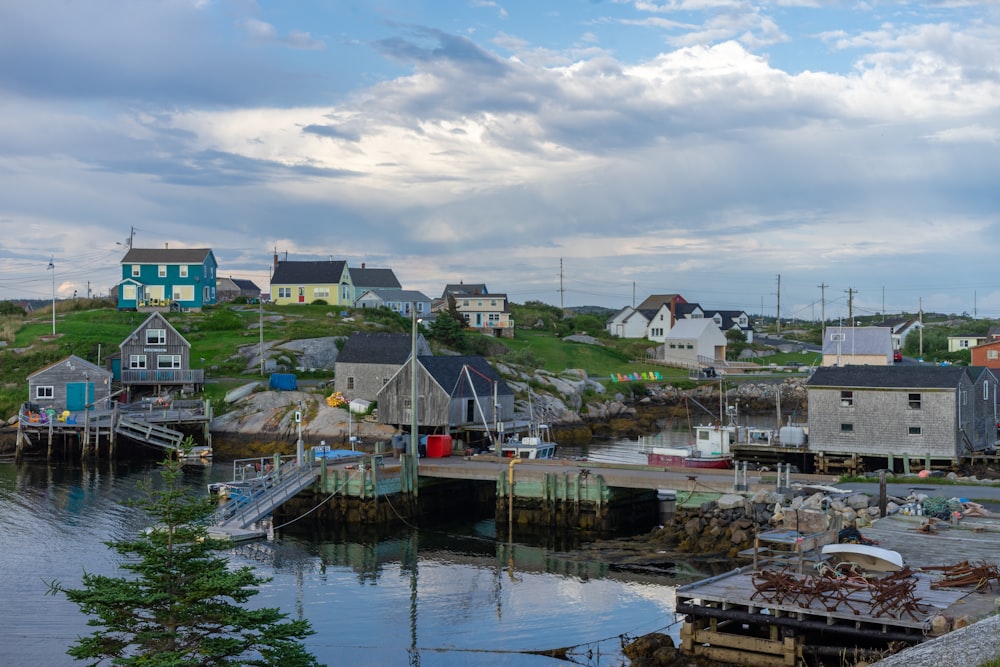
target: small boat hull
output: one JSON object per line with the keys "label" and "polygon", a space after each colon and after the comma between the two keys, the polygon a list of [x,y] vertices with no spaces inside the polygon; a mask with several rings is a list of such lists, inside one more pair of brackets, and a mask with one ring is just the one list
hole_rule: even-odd
{"label": "small boat hull", "polygon": [[732,458],[728,456],[709,457],[691,456],[684,454],[658,453],[654,451],[647,455],[647,464],[656,467],[677,467],[711,469],[732,469]]}
{"label": "small boat hull", "polygon": [[901,556],[898,552],[870,545],[862,544],[844,543],[824,545],[822,549],[823,555],[827,555],[837,562],[844,562],[855,563],[866,570],[878,572],[892,572],[900,570],[903,566],[903,561]]}

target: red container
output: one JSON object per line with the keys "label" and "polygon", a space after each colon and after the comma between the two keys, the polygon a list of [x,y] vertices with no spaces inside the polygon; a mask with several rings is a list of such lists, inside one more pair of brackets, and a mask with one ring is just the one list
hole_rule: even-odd
{"label": "red container", "polygon": [[452,437],[449,435],[427,435],[426,454],[428,458],[442,458],[451,456],[452,446]]}

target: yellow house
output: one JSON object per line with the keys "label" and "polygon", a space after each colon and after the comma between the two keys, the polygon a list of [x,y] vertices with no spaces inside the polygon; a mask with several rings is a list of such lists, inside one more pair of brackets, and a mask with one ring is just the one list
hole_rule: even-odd
{"label": "yellow house", "polygon": [[271,283],[271,301],[279,305],[308,304],[321,300],[329,305],[354,307],[359,296],[370,290],[381,290],[389,293],[401,291],[401,285],[391,269],[369,268],[363,263],[358,267],[350,268],[345,261],[331,259],[327,261],[279,261],[275,254]]}
{"label": "yellow house", "polygon": [[300,304],[309,304],[320,299],[331,305],[353,306],[354,298],[354,288],[351,282],[350,272],[345,261],[279,261],[276,254],[271,279],[270,293],[272,302],[279,305]]}
{"label": "yellow house", "polygon": [[948,351],[953,352],[971,349],[986,342],[988,337],[982,334],[965,334],[967,335],[948,336]]}

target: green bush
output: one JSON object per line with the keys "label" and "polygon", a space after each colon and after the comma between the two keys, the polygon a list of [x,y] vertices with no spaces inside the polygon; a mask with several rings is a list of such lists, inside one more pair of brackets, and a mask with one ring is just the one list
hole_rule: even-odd
{"label": "green bush", "polygon": [[226,331],[239,330],[244,328],[243,320],[234,311],[227,309],[218,309],[210,313],[203,321],[200,328],[206,331]]}

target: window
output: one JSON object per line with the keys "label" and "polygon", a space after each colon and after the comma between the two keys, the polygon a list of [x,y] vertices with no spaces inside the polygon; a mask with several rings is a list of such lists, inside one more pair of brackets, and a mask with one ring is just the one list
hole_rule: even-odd
{"label": "window", "polygon": [[462,305],[465,307],[469,307],[470,303],[469,300],[465,299],[464,301],[463,299]]}
{"label": "window", "polygon": [[669,346],[672,349],[676,349],[676,344],[674,343],[670,343]]}
{"label": "window", "polygon": [[314,298],[327,298],[330,296],[330,292],[329,288],[321,288],[317,287],[319,288],[314,288],[313,293]]}
{"label": "window", "polygon": [[161,345],[166,344],[166,329],[151,329],[146,329],[146,345]]}
{"label": "window", "polygon": [[997,350],[987,350],[986,354],[986,358],[992,360],[996,360],[1000,354]]}
{"label": "window", "polygon": [[840,391],[840,403],[841,407],[853,407],[853,391]]}
{"label": "window", "polygon": [[412,405],[411,400],[413,399],[409,398],[404,398],[403,403],[403,408],[406,412],[410,410]]}
{"label": "window", "polygon": [[179,270],[179,276],[183,278],[187,278],[189,274],[188,273],[189,269],[188,265],[180,265]]}
{"label": "window", "polygon": [[158,265],[158,277],[163,278],[167,277],[167,269],[166,265]]}
{"label": "window", "polygon": [[921,409],[921,393],[908,393],[908,407],[911,409]]}
{"label": "window", "polygon": [[146,355],[130,355],[129,364],[129,369],[146,369],[147,367]]}
{"label": "window", "polygon": [[347,390],[351,390],[355,389],[355,377],[351,376],[347,378]]}
{"label": "window", "polygon": [[988,401],[989,397],[989,384],[988,382],[984,382],[983,387],[983,399]]}
{"label": "window", "polygon": [[853,433],[853,423],[840,423],[840,429],[841,433]]}
{"label": "window", "polygon": [[131,273],[132,277],[139,277],[141,274],[141,266],[137,264],[133,264],[131,268]]}
{"label": "window", "polygon": [[136,299],[137,290],[135,285],[124,285],[122,295],[123,300],[131,301]]}
{"label": "window", "polygon": [[177,369],[181,368],[181,355],[157,355],[157,369]]}
{"label": "window", "polygon": [[686,344],[686,348],[689,349],[694,349],[694,345],[689,343],[690,344]]}
{"label": "window", "polygon": [[37,399],[54,399],[54,386],[36,386],[35,397]]}
{"label": "window", "polygon": [[491,325],[495,325],[500,319],[499,313],[488,313],[488,321]]}
{"label": "window", "polygon": [[917,426],[909,426],[908,429],[908,435],[915,436],[921,435],[922,431],[921,427]]}

